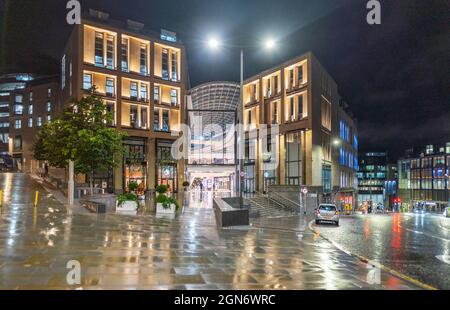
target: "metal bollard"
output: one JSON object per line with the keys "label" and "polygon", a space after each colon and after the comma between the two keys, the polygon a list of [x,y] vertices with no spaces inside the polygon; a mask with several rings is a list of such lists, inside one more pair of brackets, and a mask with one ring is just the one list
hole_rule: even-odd
{"label": "metal bollard", "polygon": [[35,196],[35,200],[34,207],[37,208],[39,196],[39,191],[36,191]]}
{"label": "metal bollard", "polygon": [[3,191],[0,191],[0,208],[2,208],[3,198]]}

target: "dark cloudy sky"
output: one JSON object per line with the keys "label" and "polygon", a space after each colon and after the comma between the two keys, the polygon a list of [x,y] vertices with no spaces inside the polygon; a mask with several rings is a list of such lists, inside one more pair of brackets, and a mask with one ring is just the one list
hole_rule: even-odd
{"label": "dark cloudy sky", "polygon": [[[450,1],[444,0],[382,0],[382,25],[370,27],[366,22],[366,0],[193,0],[165,1],[153,0],[81,0],[83,8],[95,8],[110,12],[112,18],[124,20],[128,18],[143,22],[150,28],[157,30],[161,27],[176,31],[187,47],[191,86],[210,80],[239,80],[238,50],[231,48],[225,48],[216,54],[204,49],[205,40],[212,35],[223,38],[230,44],[246,44],[254,47],[247,50],[245,72],[249,76],[309,50],[313,51],[337,82],[341,94],[348,102],[359,122],[361,150],[388,150],[394,159],[405,149],[411,146],[450,141]],[[58,60],[71,29],[65,22],[65,0],[5,0],[10,3],[7,10],[2,12],[1,19],[0,62],[2,71],[40,71],[44,73],[58,72]],[[269,35],[280,42],[274,52],[268,53],[258,47],[262,39]],[[5,4],[4,0],[0,0],[0,5]]]}

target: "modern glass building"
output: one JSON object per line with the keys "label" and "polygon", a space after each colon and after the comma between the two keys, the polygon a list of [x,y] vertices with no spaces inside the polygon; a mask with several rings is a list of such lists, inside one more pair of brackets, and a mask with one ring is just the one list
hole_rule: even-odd
{"label": "modern glass building", "polygon": [[237,118],[237,108],[240,96],[240,85],[232,82],[209,82],[190,89],[187,101],[187,120],[190,131],[190,137],[189,150],[186,171],[186,178],[190,183],[193,190],[205,190],[211,192],[227,192],[232,193],[236,192],[236,143],[235,126]]}

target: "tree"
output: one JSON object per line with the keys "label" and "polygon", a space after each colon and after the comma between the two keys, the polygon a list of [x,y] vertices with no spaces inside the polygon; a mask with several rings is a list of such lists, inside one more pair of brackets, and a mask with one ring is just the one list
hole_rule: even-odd
{"label": "tree", "polygon": [[88,175],[89,179],[91,195],[93,194],[93,178],[95,170],[105,172],[111,167],[117,166],[121,161],[124,153],[123,140],[125,134],[120,132],[116,129],[108,126],[112,123],[113,117],[112,113],[108,112],[101,98],[96,94],[93,88],[90,95],[78,101],[73,101],[64,111],[61,117],[50,123],[45,124],[38,134],[37,139],[33,147],[34,158],[40,160],[45,160],[49,162],[50,166],[61,168],[67,167],[69,161],[74,161],[75,167],[75,173],[82,173]]}

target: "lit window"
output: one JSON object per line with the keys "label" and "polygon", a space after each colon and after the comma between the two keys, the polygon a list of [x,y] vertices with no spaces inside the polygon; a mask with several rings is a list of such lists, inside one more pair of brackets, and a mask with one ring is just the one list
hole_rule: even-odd
{"label": "lit window", "polygon": [[51,97],[52,93],[52,89],[50,88],[48,88],[47,93],[48,97]]}
{"label": "lit window", "polygon": [[47,115],[47,122],[50,123],[52,119],[51,115]]}
{"label": "lit window", "polygon": [[172,89],[171,92],[171,105],[173,106],[177,106],[178,104],[178,96],[177,91],[176,89]]}
{"label": "lit window", "polygon": [[29,95],[29,101],[30,103],[33,102],[33,92],[30,92]]}
{"label": "lit window", "polygon": [[22,104],[15,104],[14,107],[14,114],[17,115],[23,115],[23,111],[24,109]]}
{"label": "lit window", "polygon": [[28,127],[31,128],[33,127],[33,118],[29,118],[28,121]]}
{"label": "lit window", "polygon": [[37,119],[37,127],[42,127],[42,117],[39,116]]}
{"label": "lit window", "polygon": [[137,100],[138,96],[138,86],[137,82],[130,82],[130,98],[134,100]]}
{"label": "lit window", "polygon": [[106,96],[111,97],[113,97],[115,94],[115,86],[114,79],[112,78],[106,78]]}
{"label": "lit window", "polygon": [[148,95],[147,86],[146,84],[141,84],[140,87],[140,98],[142,101],[146,101],[148,99]]}
{"label": "lit window", "polygon": [[21,129],[22,127],[22,121],[20,120],[15,120],[15,129]]}
{"label": "lit window", "polygon": [[13,146],[15,151],[19,151],[22,150],[22,140],[21,136],[17,136],[15,137],[13,143],[14,141]]}
{"label": "lit window", "polygon": [[177,58],[177,54],[176,52],[172,52],[172,71],[171,73],[173,82],[174,81],[178,81],[178,74],[177,69],[178,65]]}
{"label": "lit window", "polygon": [[28,107],[28,114],[31,115],[33,114],[33,104],[30,104]]}
{"label": "lit window", "polygon": [[154,102],[157,104],[161,103],[160,102],[160,88],[159,86],[155,86],[154,89]]}
{"label": "lit window", "polygon": [[162,77],[164,80],[168,80],[169,79],[169,75],[168,58],[168,50],[166,49],[162,49]]}
{"label": "lit window", "polygon": [[114,37],[110,35],[107,35],[107,68],[112,69],[114,69]]}
{"label": "lit window", "polygon": [[84,74],[83,81],[83,89],[86,90],[91,90],[93,85],[92,84],[92,74]]}
{"label": "lit window", "polygon": [[16,94],[15,97],[15,103],[23,103],[23,95],[21,94]]}
{"label": "lit window", "polygon": [[51,112],[52,108],[52,104],[51,101],[48,101],[47,104],[47,112]]}
{"label": "lit window", "polygon": [[122,38],[121,53],[121,63],[122,71],[127,72],[129,71],[128,66],[128,39],[124,38],[123,40]]}
{"label": "lit window", "polygon": [[140,73],[143,75],[147,75],[147,45],[145,44],[141,44],[140,51]]}
{"label": "lit window", "polygon": [[96,67],[97,66],[102,66],[104,65],[103,58],[103,44],[104,38],[103,33],[96,32],[95,35],[95,59],[94,59]]}
{"label": "lit window", "polygon": [[63,90],[65,88],[66,76],[66,56],[65,54],[62,58],[61,63],[61,86]]}

